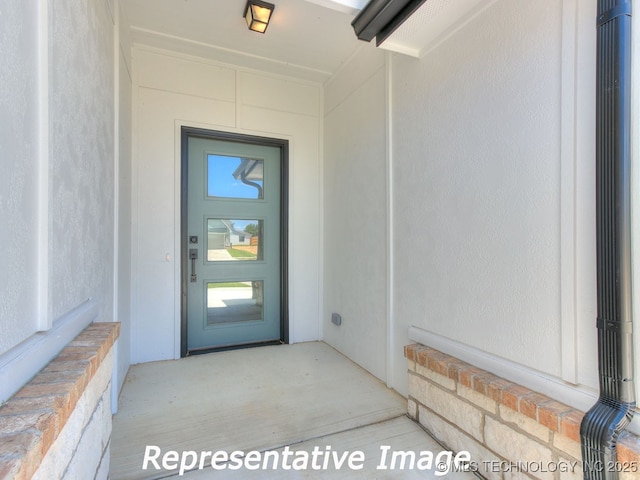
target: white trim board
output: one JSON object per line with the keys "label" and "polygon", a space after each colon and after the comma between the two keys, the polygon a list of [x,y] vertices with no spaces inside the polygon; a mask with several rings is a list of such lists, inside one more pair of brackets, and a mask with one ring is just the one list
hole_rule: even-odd
{"label": "white trim board", "polygon": [[560,167],[561,176],[560,201],[561,205],[560,212],[561,217],[560,226],[560,259],[561,336],[561,368],[563,380],[576,384],[578,380],[577,350],[576,281],[576,174],[576,148],[577,136],[576,125],[577,97],[576,88],[578,47],[576,39],[577,23],[577,5],[575,0],[564,0],[563,5],[562,50],[561,138]]}

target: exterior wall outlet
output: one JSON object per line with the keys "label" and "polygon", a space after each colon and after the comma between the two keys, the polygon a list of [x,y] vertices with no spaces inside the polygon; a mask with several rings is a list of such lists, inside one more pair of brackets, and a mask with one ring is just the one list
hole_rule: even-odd
{"label": "exterior wall outlet", "polygon": [[341,315],[337,313],[332,313],[331,318],[331,322],[336,325],[340,326],[342,322]]}

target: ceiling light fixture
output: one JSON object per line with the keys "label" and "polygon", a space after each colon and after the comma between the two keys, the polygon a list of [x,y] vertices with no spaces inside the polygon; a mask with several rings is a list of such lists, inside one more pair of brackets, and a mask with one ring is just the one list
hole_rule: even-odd
{"label": "ceiling light fixture", "polygon": [[265,33],[275,6],[273,4],[258,0],[248,0],[247,4],[245,8],[244,16],[247,22],[248,28],[253,31],[261,33]]}

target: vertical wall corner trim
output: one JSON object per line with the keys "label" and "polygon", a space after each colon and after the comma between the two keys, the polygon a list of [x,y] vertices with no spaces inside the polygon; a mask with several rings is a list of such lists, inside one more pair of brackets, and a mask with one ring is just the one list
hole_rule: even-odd
{"label": "vertical wall corner trim", "polygon": [[393,181],[393,82],[392,56],[391,52],[386,52],[385,59],[385,77],[386,153],[386,169],[387,177],[386,181],[387,237],[387,268],[386,277],[387,289],[386,336],[386,383],[389,388],[394,388],[395,384],[394,373],[395,369],[395,340],[394,301],[393,289],[394,281],[394,226]]}
{"label": "vertical wall corner trim", "polygon": [[39,34],[38,43],[38,137],[38,238],[37,243],[38,247],[37,314],[37,321],[36,326],[38,331],[48,330],[54,325],[49,312],[49,173],[49,55],[48,0],[40,0],[38,6],[38,30]]}
{"label": "vertical wall corner trim", "polygon": [[578,384],[577,367],[576,278],[576,176],[577,172],[576,153],[576,108],[577,102],[576,83],[578,46],[576,41],[577,23],[577,0],[566,0],[563,3],[562,24],[561,137],[560,156],[561,184],[560,189],[561,198],[560,215],[561,297],[561,373],[562,379],[573,384]]}

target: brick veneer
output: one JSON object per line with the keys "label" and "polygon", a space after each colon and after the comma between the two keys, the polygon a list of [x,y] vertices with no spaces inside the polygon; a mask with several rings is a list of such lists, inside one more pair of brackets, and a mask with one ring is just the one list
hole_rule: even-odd
{"label": "brick veneer", "polygon": [[[557,463],[562,462],[581,461],[579,433],[583,412],[436,350],[420,344],[405,346],[405,353],[409,366],[409,415],[421,424],[452,449],[473,451],[478,462],[507,462],[506,468],[497,467],[491,471],[478,472],[488,478],[507,479],[519,468],[508,466],[528,459],[518,457],[520,452],[530,452],[533,457],[539,452],[541,460]],[[621,480],[640,478],[640,438],[625,431],[618,441],[618,461],[637,468],[636,472],[621,472]],[[528,471],[523,478],[545,478],[557,479],[582,478],[581,467],[571,472],[544,472],[537,474]]]}
{"label": "brick veneer", "polygon": [[94,323],[89,326],[27,384],[5,403],[0,408],[0,479],[28,479],[32,477],[70,418],[83,394],[110,351],[119,335],[120,323]]}

